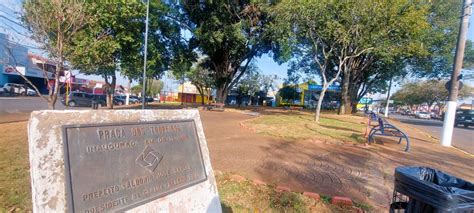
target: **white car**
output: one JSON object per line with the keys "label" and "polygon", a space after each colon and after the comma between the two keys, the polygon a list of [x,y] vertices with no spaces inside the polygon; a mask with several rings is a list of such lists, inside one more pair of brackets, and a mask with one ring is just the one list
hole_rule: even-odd
{"label": "white car", "polygon": [[415,118],[424,119],[430,119],[431,117],[430,113],[426,112],[419,112],[415,114]]}
{"label": "white car", "polygon": [[[37,95],[36,91],[32,89],[28,88],[28,87],[22,84],[8,83],[6,83],[3,87],[3,92],[8,93],[24,95],[35,96]],[[26,87],[26,91],[25,92],[25,87]]]}

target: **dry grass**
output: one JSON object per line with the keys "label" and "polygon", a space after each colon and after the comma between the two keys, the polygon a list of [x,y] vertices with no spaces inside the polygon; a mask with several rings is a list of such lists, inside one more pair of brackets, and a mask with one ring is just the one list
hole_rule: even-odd
{"label": "dry grass", "polygon": [[[22,212],[31,211],[31,194],[29,170],[28,149],[26,122],[8,122],[0,125],[0,212],[7,212],[11,211]],[[217,177],[220,196],[224,211],[231,210],[235,212],[246,212],[257,210],[276,212],[345,212],[354,210],[331,205],[325,200],[317,202],[298,193],[280,192],[275,191],[273,187],[255,186],[249,182],[238,183],[230,180],[226,174]],[[265,115],[249,123],[255,128],[259,128],[264,132],[283,137],[306,138],[314,138],[314,136],[340,140],[351,140],[351,135],[355,134],[360,138],[364,125],[351,116],[347,118],[330,115],[324,115],[319,125],[312,122],[312,115],[308,113],[297,113],[284,115]]]}
{"label": "dry grass", "polygon": [[16,122],[14,123],[10,123],[0,124],[0,206],[0,212],[14,211],[25,212],[31,210],[31,194],[29,170],[28,149],[26,126],[26,122]]}
{"label": "dry grass", "polygon": [[340,116],[332,114],[324,114],[321,116],[319,124],[314,121],[314,116],[312,113],[300,112],[290,112],[292,113],[276,114],[272,114],[264,115],[256,119],[246,122],[246,125],[261,133],[273,136],[297,140],[314,139],[329,142],[350,142],[363,143],[365,142],[364,133],[366,126],[364,117],[347,115],[343,116]]}
{"label": "dry grass", "polygon": [[353,207],[342,207],[329,204],[329,200],[326,196],[320,201],[316,201],[299,193],[291,192],[277,192],[273,186],[257,186],[249,181],[237,182],[230,179],[228,174],[224,174],[222,175],[216,175],[217,183],[223,212],[357,212],[357,208]]}

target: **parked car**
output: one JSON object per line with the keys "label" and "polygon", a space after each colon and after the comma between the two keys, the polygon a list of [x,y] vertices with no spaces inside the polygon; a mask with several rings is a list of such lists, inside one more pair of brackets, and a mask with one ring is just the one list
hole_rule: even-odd
{"label": "parked car", "polygon": [[142,100],[140,97],[136,96],[129,96],[129,101],[132,103],[141,103],[141,99]]}
{"label": "parked car", "polygon": [[113,99],[114,105],[124,105],[126,102],[127,101],[120,96],[114,96]]}
{"label": "parked car", "polygon": [[424,119],[430,119],[431,117],[429,113],[427,112],[418,112],[415,114],[415,118]]}
{"label": "parked car", "polygon": [[465,127],[474,126],[474,110],[461,109],[456,111],[455,122],[454,126],[462,125]]}
{"label": "parked car", "polygon": [[149,96],[146,96],[145,99],[146,102],[153,102],[154,101],[153,97]]}
{"label": "parked car", "polygon": [[[129,96],[129,103],[131,104],[135,104],[141,102],[138,99],[134,98],[132,97],[134,96]],[[126,102],[126,96],[124,95],[118,95],[113,97],[119,99],[123,101],[123,104],[127,103]]]}
{"label": "parked car", "polygon": [[430,114],[431,119],[434,119],[441,120],[441,117],[438,113],[432,112]]}
{"label": "parked car", "polygon": [[[16,94],[23,95],[35,96],[37,95],[36,91],[23,84],[7,83],[4,85],[3,86],[3,91],[6,93]],[[25,89],[26,87],[26,91]]]}
{"label": "parked car", "polygon": [[402,110],[401,113],[401,115],[408,115],[406,116],[412,115],[412,112],[409,110]]}
{"label": "parked car", "polygon": [[100,106],[105,106],[106,104],[105,95],[97,95],[81,92],[71,92],[69,95],[68,99],[68,103],[66,103],[66,96],[64,95],[61,99],[61,103],[68,106],[72,107],[81,106],[92,106],[92,101],[96,101],[99,105]]}

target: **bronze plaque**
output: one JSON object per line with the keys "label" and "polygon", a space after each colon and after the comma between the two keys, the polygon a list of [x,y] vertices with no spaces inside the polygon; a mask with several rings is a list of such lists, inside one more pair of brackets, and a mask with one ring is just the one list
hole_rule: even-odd
{"label": "bronze plaque", "polygon": [[65,153],[65,167],[68,207],[69,211],[89,213],[119,211],[128,209],[193,185],[206,180],[207,178],[195,124],[193,120],[181,120],[140,123],[125,123],[82,125],[71,125],[63,127],[63,133]]}

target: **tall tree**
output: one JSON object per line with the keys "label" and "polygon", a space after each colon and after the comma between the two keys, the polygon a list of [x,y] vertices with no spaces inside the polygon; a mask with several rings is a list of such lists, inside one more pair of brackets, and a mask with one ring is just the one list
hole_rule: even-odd
{"label": "tall tree", "polygon": [[197,50],[207,56],[211,62],[208,68],[214,72],[213,79],[216,89],[217,101],[225,103],[229,88],[233,88],[239,80],[248,70],[249,65],[255,57],[257,57],[269,50],[269,42],[267,42],[267,25],[270,20],[266,13],[262,8],[265,4],[261,4],[251,1],[232,1],[224,3],[220,2],[192,1],[186,1],[182,3],[182,10],[184,18],[186,22],[187,30],[191,33],[190,46],[193,50]]}
{"label": "tall tree", "polygon": [[150,77],[147,83],[146,94],[148,96],[154,97],[162,91],[164,84],[162,81],[151,78]]}
{"label": "tall tree", "polygon": [[75,1],[53,0],[36,1],[34,0],[25,0],[23,4],[24,13],[22,19],[28,30],[32,33],[32,37],[50,57],[56,65],[54,73],[55,80],[53,85],[49,85],[49,95],[47,99],[49,109],[54,109],[59,93],[61,85],[59,81],[61,75],[63,75],[66,68],[66,61],[69,57],[67,50],[72,44],[72,42],[77,35],[82,32],[84,28],[92,17],[86,11],[86,7],[84,2]]}
{"label": "tall tree", "polygon": [[422,38],[424,47],[428,50],[426,55],[419,57],[410,57],[409,64],[412,73],[419,77],[426,77],[431,78],[436,77],[448,77],[452,70],[455,47],[456,47],[456,41],[459,30],[459,12],[462,6],[462,0],[431,0],[427,5],[428,8],[427,19],[429,26],[425,31],[426,32]]}
{"label": "tall tree", "polygon": [[[315,121],[319,123],[319,117],[322,103],[327,90],[340,76],[347,69],[347,62],[353,58],[369,52],[373,47],[369,45],[365,45],[353,46],[352,35],[357,33],[359,27],[355,25],[343,26],[344,20],[338,19],[341,10],[349,4],[331,1],[309,2],[303,2],[296,4],[291,1],[283,1],[273,9],[276,17],[276,23],[274,31],[279,35],[284,35],[277,39],[282,42],[281,47],[290,47],[293,60],[297,60],[297,65],[293,67],[296,71],[300,71],[319,74],[322,82],[322,90],[316,108],[315,117]],[[286,54],[279,54],[283,56]],[[285,49],[279,51],[285,51]]]}
{"label": "tall tree", "polygon": [[[145,26],[146,4],[140,1],[117,2],[91,2],[87,4],[88,10],[91,14],[95,14],[84,32],[74,40],[74,46],[70,50],[73,56],[71,61],[73,66],[82,72],[88,74],[94,74],[103,76],[106,82],[107,88],[107,103],[108,107],[113,108],[112,97],[115,91],[116,79],[116,73],[118,72],[132,80],[139,80],[143,83],[142,75],[143,69],[143,51]],[[150,79],[156,79],[160,77],[165,69],[169,68],[176,55],[177,49],[179,49],[181,44],[180,29],[178,24],[166,18],[167,14],[171,13],[170,7],[164,3],[160,2],[150,2],[150,11],[146,75]]]}
{"label": "tall tree", "polygon": [[207,95],[208,102],[210,100],[210,96],[211,90],[213,84],[213,80],[212,76],[213,74],[211,70],[206,68],[204,65],[206,63],[206,59],[205,59],[203,60],[202,60],[197,63],[192,67],[187,75],[187,77],[196,88],[198,91],[201,97],[201,104],[204,105],[205,103],[205,95]]}
{"label": "tall tree", "polygon": [[246,73],[244,77],[240,80],[236,86],[237,93],[238,93],[237,103],[240,107],[241,101],[241,99],[245,96],[249,96],[250,98],[251,103],[248,104],[254,105],[255,104],[254,99],[255,95],[259,93],[261,90],[262,86],[261,82],[262,78],[262,76],[258,71],[255,65],[251,65],[252,67],[251,71]]}
{"label": "tall tree", "polygon": [[[440,109],[444,108],[446,102],[448,97],[448,90],[444,87],[447,81],[443,80],[442,81],[436,80],[428,80],[424,81],[410,82],[403,85],[401,89],[396,92],[393,97],[393,100],[412,107],[415,105],[426,104],[430,107],[436,104]],[[460,98],[473,96],[474,91],[472,87],[465,85],[459,92],[459,96]]]}

